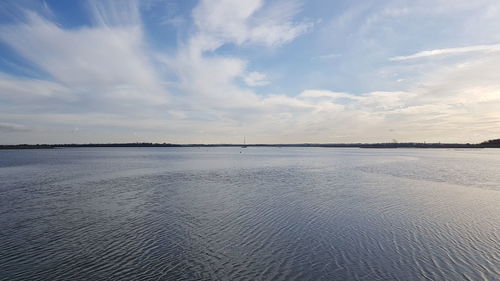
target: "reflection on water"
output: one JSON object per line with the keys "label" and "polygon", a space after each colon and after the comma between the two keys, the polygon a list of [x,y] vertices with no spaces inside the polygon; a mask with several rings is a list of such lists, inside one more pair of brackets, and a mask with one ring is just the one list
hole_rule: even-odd
{"label": "reflection on water", "polygon": [[314,148],[140,148],[87,148],[26,151],[0,151],[0,280],[498,280],[500,276],[500,150],[336,149]]}

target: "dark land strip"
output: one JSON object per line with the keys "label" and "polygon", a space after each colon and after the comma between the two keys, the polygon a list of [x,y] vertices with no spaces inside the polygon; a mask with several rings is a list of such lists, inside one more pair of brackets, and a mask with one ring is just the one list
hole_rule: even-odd
{"label": "dark land strip", "polygon": [[201,144],[183,144],[161,143],[148,143],[144,142],[136,143],[98,143],[76,144],[27,144],[5,145],[0,145],[0,149],[43,149],[66,148],[103,147],[326,147],[365,148],[500,148],[500,139],[495,139],[476,144],[464,143],[426,143],[410,142],[372,143],[309,143],[287,144]]}

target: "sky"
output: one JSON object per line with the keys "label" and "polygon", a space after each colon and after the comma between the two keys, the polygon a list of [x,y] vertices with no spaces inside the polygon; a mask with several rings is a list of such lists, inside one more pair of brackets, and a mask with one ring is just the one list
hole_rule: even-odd
{"label": "sky", "polygon": [[59,1],[5,0],[0,2],[0,144],[39,143],[139,142],[196,143],[241,143],[245,137],[247,143],[306,143],[387,142],[479,142],[500,137],[500,0],[387,0],[373,1],[351,0],[267,0],[117,0]]}

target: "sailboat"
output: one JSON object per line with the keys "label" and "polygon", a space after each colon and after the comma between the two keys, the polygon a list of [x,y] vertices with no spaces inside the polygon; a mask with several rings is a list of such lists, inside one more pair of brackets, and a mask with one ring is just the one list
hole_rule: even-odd
{"label": "sailboat", "polygon": [[244,141],[242,146],[240,147],[243,148],[247,148],[246,142],[246,138],[244,136]]}

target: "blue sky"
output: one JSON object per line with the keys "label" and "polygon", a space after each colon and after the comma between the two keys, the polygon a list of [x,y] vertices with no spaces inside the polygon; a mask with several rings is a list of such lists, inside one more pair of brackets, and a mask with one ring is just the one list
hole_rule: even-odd
{"label": "blue sky", "polygon": [[22,0],[0,2],[0,143],[134,142],[141,141],[185,143],[238,143],[245,135],[248,143],[355,142],[415,141],[476,142],[500,137],[500,2],[495,0],[339,1],[188,0],[184,1],[150,0],[138,1],[41,1]]}

